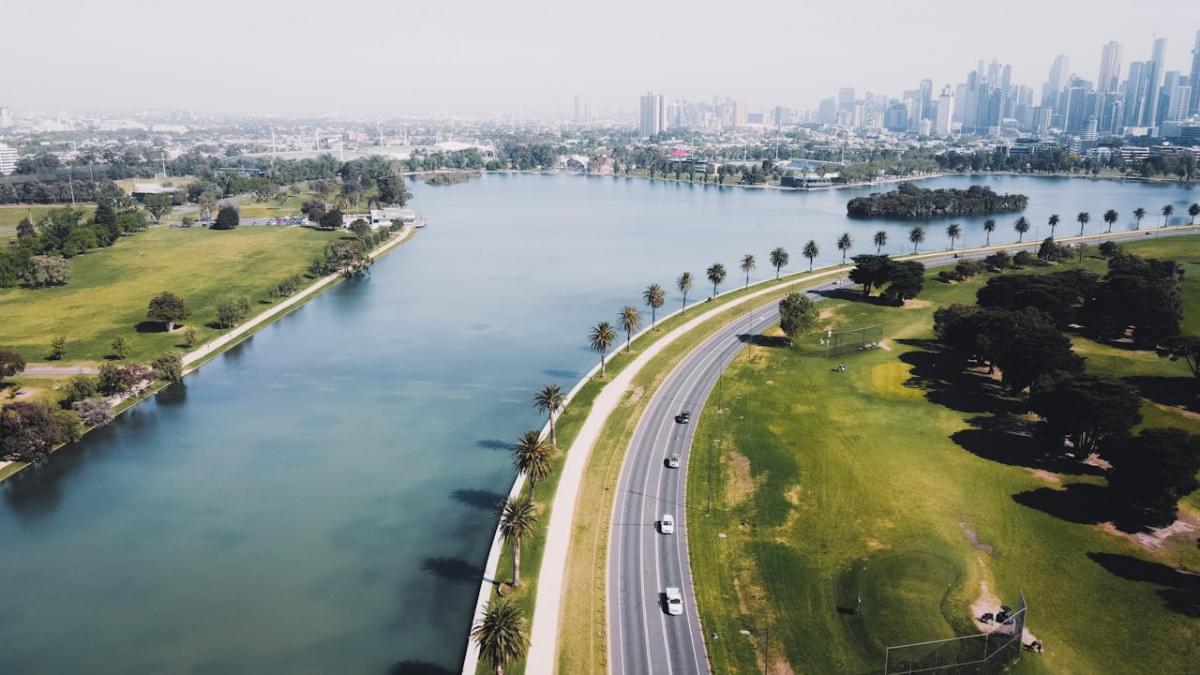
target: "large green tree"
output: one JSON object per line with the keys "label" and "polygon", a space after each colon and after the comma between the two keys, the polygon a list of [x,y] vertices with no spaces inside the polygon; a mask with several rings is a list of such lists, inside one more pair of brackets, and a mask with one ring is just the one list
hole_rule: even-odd
{"label": "large green tree", "polygon": [[151,320],[163,323],[166,331],[170,332],[174,330],[176,323],[180,322],[189,317],[191,313],[182,298],[168,291],[164,291],[149,300],[147,316]]}
{"label": "large green tree", "polygon": [[220,207],[215,221],[210,229],[223,230],[231,230],[236,228],[240,223],[240,214],[236,206],[226,205]]}
{"label": "large green tree", "polygon": [[1085,460],[1091,453],[1102,452],[1106,440],[1124,435],[1141,421],[1141,394],[1135,387],[1115,378],[1086,374],[1073,374],[1050,378],[1033,392],[1030,398],[1030,409],[1043,419],[1038,432],[1057,449],[1061,449],[1066,440],[1071,443],[1079,460]]}
{"label": "large green tree", "polygon": [[1108,483],[1119,503],[1127,512],[1132,525],[1143,527],[1163,527],[1175,521],[1179,500],[1200,487],[1196,477],[1200,469],[1200,437],[1175,428],[1144,429],[1135,437],[1130,438],[1110,453],[1112,466],[1108,473]]}
{"label": "large green tree", "polygon": [[817,322],[818,314],[814,303],[807,295],[799,293],[790,293],[779,302],[780,326],[789,341],[793,341],[812,327]]}

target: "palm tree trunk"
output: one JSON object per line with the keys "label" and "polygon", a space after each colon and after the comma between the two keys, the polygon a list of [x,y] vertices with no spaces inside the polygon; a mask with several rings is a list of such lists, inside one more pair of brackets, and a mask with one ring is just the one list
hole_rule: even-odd
{"label": "palm tree trunk", "polygon": [[990,246],[990,233],[989,231],[986,235],[985,247]]}
{"label": "palm tree trunk", "polygon": [[749,280],[749,275],[747,271],[745,279],[745,287],[748,288]]}
{"label": "palm tree trunk", "polygon": [[555,449],[557,447],[556,436],[556,430],[555,415],[553,411],[548,414],[550,429],[551,433],[552,445]]}
{"label": "palm tree trunk", "polygon": [[656,308],[652,306],[652,331],[655,330],[656,326]]}
{"label": "palm tree trunk", "polygon": [[605,355],[602,351],[601,356],[602,377],[603,377],[607,374],[606,373]]}
{"label": "palm tree trunk", "polygon": [[812,258],[810,258],[810,273],[813,269],[814,259]]}
{"label": "palm tree trunk", "polygon": [[631,349],[631,331],[627,330],[627,346],[626,350],[628,353]]}
{"label": "palm tree trunk", "polygon": [[[513,548],[514,553],[513,570],[513,579],[512,586],[517,589],[520,585],[520,542],[515,540]],[[532,495],[532,483],[531,485],[531,497]]]}
{"label": "palm tree trunk", "polygon": [[685,291],[683,294],[682,306],[681,313],[682,313],[686,312],[687,300],[687,295]]}

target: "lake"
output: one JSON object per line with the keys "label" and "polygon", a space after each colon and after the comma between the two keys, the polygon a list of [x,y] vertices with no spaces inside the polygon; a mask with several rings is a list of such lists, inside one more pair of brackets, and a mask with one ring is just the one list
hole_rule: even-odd
{"label": "lake", "polygon": [[[585,342],[588,328],[599,320],[614,320],[622,304],[640,304],[640,290],[654,281],[669,289],[667,310],[678,305],[673,279],[685,270],[701,278],[707,265],[722,261],[730,271],[725,288],[745,283],[736,265],[743,253],[754,252],[760,263],[751,280],[772,276],[766,254],[777,245],[791,251],[793,271],[807,266],[799,251],[810,238],[822,248],[817,265],[840,260],[833,242],[844,231],[853,235],[854,253],[871,252],[874,231],[889,231],[888,252],[909,252],[907,221],[848,221],[844,202],[880,188],[805,193],[708,187],[608,177],[493,175],[446,187],[415,185],[413,205],[431,225],[374,266],[368,278],[342,283],[114,422],[0,488],[0,673],[401,673],[457,670],[495,519],[490,505],[508,490],[512,477],[507,443],[543,422],[530,406],[534,391],[549,381],[568,389],[595,361]],[[1121,228],[1132,227],[1132,208],[1147,208],[1144,230],[1161,225],[1160,206],[1173,203],[1180,223],[1200,190],[1173,185],[1022,177],[949,177],[922,182],[923,187],[982,185],[1029,195],[1030,239],[1045,237],[1049,213],[1062,214],[1060,233],[1077,233],[1076,212],[1091,211],[1090,232],[1104,230],[1101,214],[1110,207],[1122,212]],[[982,217],[960,218],[966,246],[983,243]],[[930,222],[924,250],[946,247],[945,221]],[[1012,214],[999,217],[994,242],[1015,240]]]}

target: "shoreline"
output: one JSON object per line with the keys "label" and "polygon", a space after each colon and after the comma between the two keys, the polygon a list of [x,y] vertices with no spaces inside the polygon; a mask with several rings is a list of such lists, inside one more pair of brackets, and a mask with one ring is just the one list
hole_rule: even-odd
{"label": "shoreline", "polygon": [[[182,356],[182,378],[197,371],[204,365],[305,304],[345,278],[341,273],[332,273],[314,281],[303,289],[227,332],[214,338]],[[114,420],[173,383],[156,380],[149,386],[114,406]],[[416,227],[406,226],[396,235],[367,254],[371,261],[375,261],[407,240],[415,231]],[[0,460],[0,485],[33,464],[14,460]],[[96,428],[100,427],[86,429],[81,435],[81,439]],[[52,449],[50,454],[71,443],[67,443]]]}
{"label": "shoreline", "polygon": [[[530,625],[530,649],[526,659],[526,672],[552,673],[559,657],[558,630],[562,617],[564,575],[575,518],[575,508],[592,449],[633,379],[651,359],[672,343],[705,322],[759,297],[808,282],[836,276],[850,269],[849,265],[833,264],[776,279],[770,278],[754,282],[750,287],[763,286],[750,293],[704,312],[667,333],[643,349],[633,360],[602,387],[585,414],[585,422],[566,452],[567,459],[551,502],[552,506],[546,528],[547,537],[537,578],[533,617],[526,617]],[[467,649],[462,670],[463,675],[473,675],[478,669],[478,648],[468,633],[482,615],[483,607],[491,597],[498,563],[505,544],[497,525],[483,574],[474,614],[468,627]],[[1092,241],[1136,239],[1140,237],[1182,236],[1200,234],[1200,225],[1180,225],[1167,228],[1089,234],[1062,238],[1061,242],[1087,244]],[[1040,241],[1004,243],[979,247],[939,250],[896,256],[897,259],[920,260],[967,252],[975,254],[1012,249],[1035,251]],[[577,392],[595,376],[601,367],[596,363],[571,389],[560,416]],[[523,474],[518,473],[508,494],[509,498],[519,495],[525,483]],[[719,295],[740,292],[746,288],[733,288]],[[659,320],[666,320],[681,313],[677,310]],[[634,339],[647,333],[649,329],[643,329]],[[548,424],[543,427],[542,434],[548,433]],[[552,589],[542,587],[547,580]]]}

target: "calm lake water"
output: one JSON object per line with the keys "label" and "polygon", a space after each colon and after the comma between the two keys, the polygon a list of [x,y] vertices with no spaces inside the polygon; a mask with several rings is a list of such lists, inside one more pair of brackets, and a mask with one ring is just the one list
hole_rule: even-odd
{"label": "calm lake water", "polygon": [[[870,190],[793,193],[562,176],[487,176],[456,187],[414,186],[414,205],[432,224],[375,266],[368,279],[344,283],[70,449],[0,489],[0,673],[405,673],[457,669],[494,522],[489,505],[507,491],[512,477],[506,444],[541,421],[529,404],[535,389],[550,381],[568,388],[594,361],[584,342],[588,326],[615,314],[652,281],[672,290],[674,277],[720,260],[731,271],[726,287],[742,282],[736,263],[745,251],[759,256],[755,279],[770,276],[766,253],[777,244],[788,248],[799,270],[803,243],[814,238],[823,250],[817,264],[838,260],[834,239],[845,230],[855,238],[854,253],[870,251],[873,232],[888,229],[891,253],[907,252],[907,222],[846,220],[845,201]],[[1176,186],[1061,179],[939,178],[923,186],[988,185],[1029,195],[1030,238],[1047,236],[1046,216],[1058,211],[1071,234],[1077,211],[1091,211],[1090,231],[1101,231],[1103,210],[1117,208],[1127,228],[1137,205],[1150,211],[1142,228],[1158,227],[1165,202],[1182,215],[1200,191]],[[983,243],[982,218],[961,218],[967,245]],[[945,247],[944,222],[931,223],[925,249]],[[1015,240],[1012,216],[1002,216],[994,241]]]}

